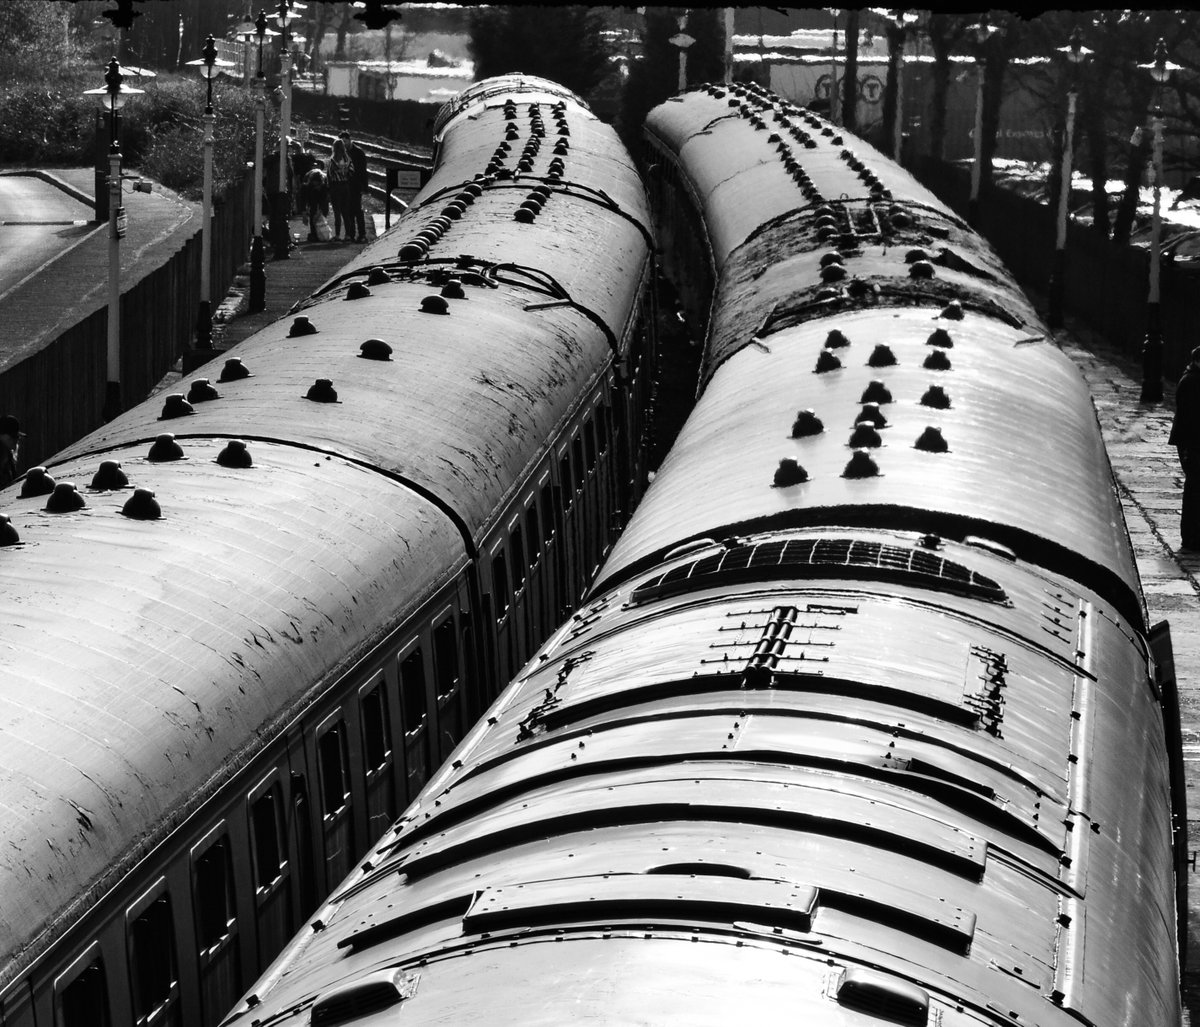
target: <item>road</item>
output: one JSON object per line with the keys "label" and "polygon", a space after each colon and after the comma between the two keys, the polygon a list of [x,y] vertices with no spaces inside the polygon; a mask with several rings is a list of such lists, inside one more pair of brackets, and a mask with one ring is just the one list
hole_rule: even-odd
{"label": "road", "polygon": [[0,297],[94,229],[91,207],[50,182],[32,175],[0,174]]}

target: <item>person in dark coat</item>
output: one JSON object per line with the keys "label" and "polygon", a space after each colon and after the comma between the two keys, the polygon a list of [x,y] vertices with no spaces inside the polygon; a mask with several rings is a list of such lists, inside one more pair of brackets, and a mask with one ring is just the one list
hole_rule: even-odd
{"label": "person in dark coat", "polygon": [[353,236],[354,231],[351,198],[353,166],[346,152],[344,143],[340,138],[334,140],[331,157],[326,169],[330,203],[333,209],[334,221],[334,241],[339,241],[342,235],[343,221],[345,224],[345,237],[348,242]]}
{"label": "person in dark coat", "polygon": [[302,193],[305,200],[309,228],[307,238],[310,242],[319,241],[317,230],[317,217],[327,218],[329,213],[329,192],[325,173],[318,161],[315,166],[309,169],[305,177]]}
{"label": "person in dark coat", "polygon": [[343,131],[339,137],[345,145],[347,154],[353,166],[353,172],[351,180],[350,209],[353,216],[353,225],[351,231],[360,243],[366,242],[365,216],[362,204],[362,199],[368,188],[368,177],[367,158],[365,152],[351,137],[348,132]]}
{"label": "person in dark coat", "polygon": [[1168,443],[1176,446],[1184,474],[1184,485],[1181,516],[1182,548],[1200,550],[1200,346],[1192,351],[1189,365],[1179,380],[1176,391],[1176,411]]}
{"label": "person in dark coat", "polygon": [[26,435],[20,429],[19,419],[12,415],[5,415],[0,418],[0,487],[5,486],[17,477],[19,466],[18,462],[20,439]]}

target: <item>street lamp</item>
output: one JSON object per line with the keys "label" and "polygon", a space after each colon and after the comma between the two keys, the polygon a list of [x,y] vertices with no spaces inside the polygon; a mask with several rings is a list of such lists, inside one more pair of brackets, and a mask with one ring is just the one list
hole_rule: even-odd
{"label": "street lamp", "polygon": [[1063,328],[1063,308],[1065,285],[1065,263],[1068,205],[1071,186],[1075,119],[1080,70],[1091,50],[1082,45],[1082,33],[1077,25],[1067,46],[1057,48],[1057,52],[1064,55],[1069,65],[1068,102],[1064,136],[1057,218],[1056,250],[1049,291],[1048,324],[1054,331]]}
{"label": "street lamp", "polygon": [[971,30],[976,44],[977,93],[976,98],[974,128],[974,158],[972,168],[970,195],[968,207],[968,223],[973,227],[978,228],[979,197],[981,178],[983,133],[982,129],[984,94],[987,59],[986,49],[991,37],[1000,30],[995,26],[990,25],[985,15]]}
{"label": "street lamp", "polygon": [[271,232],[274,242],[274,260],[288,259],[291,244],[289,223],[287,169],[291,111],[291,55],[288,37],[288,21],[293,9],[302,10],[305,5],[285,0],[278,0],[276,22],[280,26],[281,96],[279,139],[279,165],[276,191],[272,196]]}
{"label": "street lamp", "polygon": [[1142,402],[1159,402],[1163,399],[1162,380],[1162,342],[1160,297],[1161,185],[1163,166],[1163,126],[1161,100],[1161,90],[1173,71],[1181,67],[1167,60],[1167,51],[1164,40],[1160,38],[1156,44],[1153,62],[1137,66],[1149,71],[1155,83],[1151,120],[1153,143],[1152,171],[1153,191],[1153,204],[1147,313],[1147,329],[1143,349],[1143,378],[1140,398]]}
{"label": "street lamp", "polygon": [[118,61],[114,56],[107,66],[104,87],[88,90],[84,94],[100,97],[102,108],[108,111],[110,141],[108,186],[109,194],[109,235],[107,340],[106,357],[107,381],[102,417],[106,422],[116,416],[122,409],[120,373],[120,241],[126,230],[126,214],[121,202],[121,155],[119,147],[117,127],[117,113],[131,95],[140,94],[142,90],[125,85]]}
{"label": "street lamp", "polygon": [[255,168],[253,198],[253,226],[254,232],[251,244],[250,263],[251,265],[248,310],[255,312],[265,309],[265,288],[266,284],[264,246],[262,235],[262,189],[264,154],[264,131],[266,94],[266,81],[263,63],[263,47],[267,36],[277,34],[268,29],[266,13],[261,8],[255,25],[258,53],[257,73],[253,83],[254,102],[256,117]]}
{"label": "street lamp", "polygon": [[677,23],[679,31],[668,40],[673,45],[679,49],[678,77],[678,92],[684,92],[687,87],[687,73],[686,69],[687,57],[687,49],[695,42],[695,38],[685,32],[685,28],[687,21],[687,12],[678,16]]}
{"label": "street lamp", "polygon": [[187,62],[189,66],[197,67],[206,81],[207,89],[206,109],[203,118],[204,129],[203,150],[204,154],[201,271],[200,299],[196,328],[196,348],[202,350],[212,350],[211,283],[211,235],[214,131],[215,119],[212,103],[212,84],[214,77],[226,68],[234,67],[231,62],[218,59],[215,38],[210,34],[206,39],[201,58]]}

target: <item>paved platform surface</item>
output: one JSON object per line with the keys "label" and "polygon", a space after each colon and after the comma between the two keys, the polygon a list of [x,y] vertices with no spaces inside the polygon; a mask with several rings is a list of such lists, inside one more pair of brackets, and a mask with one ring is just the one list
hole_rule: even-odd
{"label": "paved platform surface", "polygon": [[[0,296],[0,368],[23,359],[95,311],[107,306],[108,241],[105,223],[64,238],[60,247],[33,273]],[[201,208],[155,183],[152,193],[134,191],[135,174],[123,179],[123,200],[128,216],[128,230],[121,244],[121,285],[124,292],[158,268],[200,229]],[[81,208],[94,209],[94,173],[92,168],[60,168],[31,171],[6,170],[5,175],[33,175],[79,201]]]}

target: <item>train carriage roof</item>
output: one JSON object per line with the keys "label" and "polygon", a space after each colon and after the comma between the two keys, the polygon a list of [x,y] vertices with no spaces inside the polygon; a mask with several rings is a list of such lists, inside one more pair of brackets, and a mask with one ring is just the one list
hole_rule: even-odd
{"label": "train carriage roof", "polygon": [[[132,486],[113,492],[86,488],[100,461],[94,457],[64,461],[53,468],[60,480],[75,481],[87,505],[74,513],[46,513],[47,498],[12,499],[4,506],[22,542],[2,550],[6,626],[0,638],[0,795],[0,955],[0,966],[39,943],[30,932],[87,895],[103,876],[122,873],[184,815],[191,797],[241,766],[273,724],[286,722],[316,682],[327,682],[396,628],[466,561],[462,540],[451,522],[428,501],[373,470],[300,448],[251,441],[249,468],[228,468],[215,462],[225,440],[182,440],[184,459],[150,463],[147,444],[115,453]],[[162,518],[142,521],[121,515],[134,486],[153,490]]]}
{"label": "train carriage roof", "polygon": [[[730,536],[768,525],[885,522],[893,526],[989,538],[1012,547],[1029,560],[1068,564],[1138,624],[1142,620],[1136,569],[1104,444],[1085,384],[1057,348],[987,317],[967,313],[962,321],[947,321],[926,308],[867,311],[783,330],[738,352],[718,369],[599,578],[599,589],[685,541],[702,536]],[[872,408],[867,391],[875,380],[891,395]],[[822,353],[830,330],[837,328],[848,344]],[[857,421],[882,416],[885,423],[855,436]],[[895,363],[870,366],[885,345]],[[949,406],[932,405],[931,387],[940,390]],[[808,480],[779,466],[785,460],[795,462]],[[832,355],[839,366],[817,370]]]}

